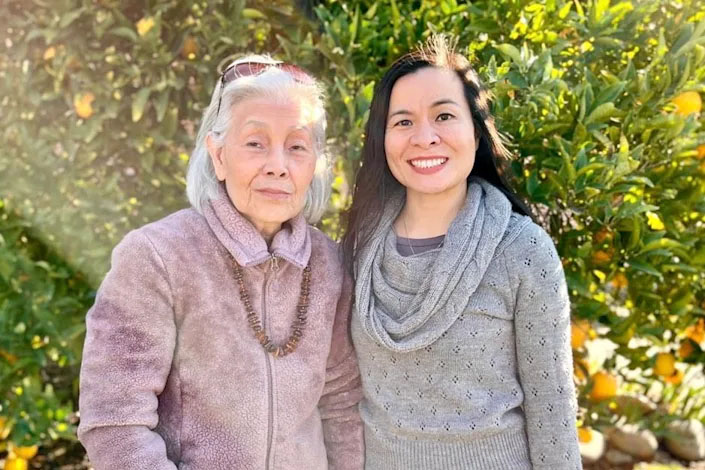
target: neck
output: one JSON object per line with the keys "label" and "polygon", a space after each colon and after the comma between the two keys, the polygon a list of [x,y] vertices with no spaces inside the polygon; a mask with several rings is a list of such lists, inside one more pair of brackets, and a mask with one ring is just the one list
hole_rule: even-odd
{"label": "neck", "polygon": [[450,225],[464,205],[468,187],[463,183],[450,191],[437,194],[426,194],[407,190],[405,205],[394,224],[395,232],[407,238],[429,238],[446,234]]}
{"label": "neck", "polygon": [[262,236],[266,242],[269,247],[273,239],[277,232],[281,230],[282,224],[267,224],[261,225],[253,223]]}

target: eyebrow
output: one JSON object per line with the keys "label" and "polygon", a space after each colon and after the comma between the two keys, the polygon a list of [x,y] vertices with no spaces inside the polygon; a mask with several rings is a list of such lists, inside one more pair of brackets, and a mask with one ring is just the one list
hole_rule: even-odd
{"label": "eyebrow", "polygon": [[[451,99],[446,98],[444,99],[440,99],[432,103],[431,108],[436,107],[447,104],[451,104],[459,107],[458,103]],[[408,115],[412,114],[410,111],[403,109],[394,112],[389,115],[389,119],[397,115]]]}

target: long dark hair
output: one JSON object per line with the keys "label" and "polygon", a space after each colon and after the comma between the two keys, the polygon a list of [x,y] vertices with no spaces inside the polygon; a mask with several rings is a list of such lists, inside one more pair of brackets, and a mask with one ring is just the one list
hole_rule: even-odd
{"label": "long dark hair", "polygon": [[345,263],[352,272],[354,255],[368,244],[382,216],[386,197],[403,187],[392,174],[387,163],[385,151],[385,131],[391,93],[395,83],[399,78],[427,67],[436,67],[454,71],[462,82],[465,97],[471,112],[474,126],[480,138],[471,175],[481,177],[502,191],[512,204],[513,211],[535,218],[530,209],[512,189],[505,177],[506,164],[510,156],[497,131],[490,110],[489,93],[466,58],[454,50],[455,43],[438,34],[430,38],[426,44],[399,59],[389,68],[375,88],[365,133],[365,140],[362,152],[362,163],[357,173],[351,208],[347,212],[347,228],[342,240]]}

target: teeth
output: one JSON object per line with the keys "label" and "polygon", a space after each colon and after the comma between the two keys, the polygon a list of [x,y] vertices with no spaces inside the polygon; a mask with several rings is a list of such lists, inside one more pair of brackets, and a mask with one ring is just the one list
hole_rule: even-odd
{"label": "teeth", "polygon": [[434,167],[440,165],[444,163],[446,159],[442,158],[434,159],[413,160],[410,162],[413,166],[421,168],[429,168]]}

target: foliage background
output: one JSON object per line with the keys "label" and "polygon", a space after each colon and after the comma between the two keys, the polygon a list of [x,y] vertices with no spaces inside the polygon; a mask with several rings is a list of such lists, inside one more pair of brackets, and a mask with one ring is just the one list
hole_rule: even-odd
{"label": "foliage background", "polygon": [[[705,400],[702,396],[702,323],[705,313],[705,137],[702,114],[674,106],[673,99],[686,91],[705,92],[705,7],[696,1],[490,0],[467,3],[454,0],[310,2],[131,0],[6,0],[0,3],[0,138],[3,144],[0,156],[0,436],[4,443],[52,445],[52,441],[73,436],[84,315],[109,264],[110,250],[127,231],[185,206],[184,173],[200,116],[218,76],[216,70],[231,56],[249,51],[269,53],[312,70],[326,82],[329,96],[329,143],[336,158],[334,193],[323,228],[333,235],[340,232],[339,214],[348,202],[374,83],[393,60],[435,31],[455,35],[495,95],[494,113],[515,157],[511,167],[516,189],[531,201],[556,242],[566,270],[575,314],[590,340],[575,344],[582,424],[599,428],[616,419],[608,403],[589,400],[595,383],[589,376],[601,368],[619,379],[619,393],[647,394],[667,405],[670,414],[646,424],[659,432],[671,416],[705,417]],[[683,376],[654,374],[653,365],[656,353],[672,353]],[[689,355],[677,354],[684,340],[691,349]]]}

